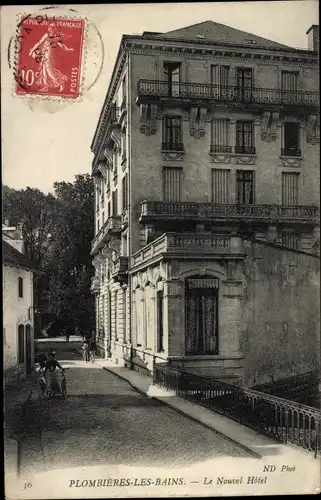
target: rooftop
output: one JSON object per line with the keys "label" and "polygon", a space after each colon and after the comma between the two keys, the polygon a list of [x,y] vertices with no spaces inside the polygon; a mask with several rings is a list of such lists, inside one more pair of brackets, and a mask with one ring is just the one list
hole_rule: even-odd
{"label": "rooftop", "polygon": [[21,253],[8,243],[2,239],[3,257],[3,264],[15,267],[26,269],[32,271],[38,270],[37,268],[26,256]]}

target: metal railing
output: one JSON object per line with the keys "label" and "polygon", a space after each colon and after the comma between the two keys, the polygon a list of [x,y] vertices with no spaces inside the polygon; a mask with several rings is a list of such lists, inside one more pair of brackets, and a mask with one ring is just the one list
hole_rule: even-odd
{"label": "metal railing", "polygon": [[173,390],[176,394],[218,413],[256,430],[265,435],[283,443],[291,443],[314,453],[315,457],[321,453],[320,416],[320,411],[311,407],[293,402],[254,390],[241,387],[176,369],[165,365],[155,364],[153,374],[153,380],[154,384]]}
{"label": "metal railing", "polygon": [[281,156],[299,157],[303,156],[302,155],[302,153],[300,149],[294,148],[281,148]]}
{"label": "metal railing", "polygon": [[140,97],[163,98],[182,99],[204,99],[212,101],[223,101],[232,103],[259,104],[293,105],[314,106],[319,106],[319,91],[290,90],[273,89],[253,87],[249,88],[240,86],[224,85],[220,85],[208,83],[184,82],[174,82],[169,85],[169,81],[140,79],[137,85],[137,95]]}
{"label": "metal railing", "polygon": [[210,153],[232,153],[232,148],[231,146],[221,145],[214,145],[214,144],[210,146]]}
{"label": "metal railing", "polygon": [[166,142],[162,142],[162,151],[171,151],[180,152],[184,151],[184,147],[183,143],[179,142],[168,141]]}
{"label": "metal railing", "polygon": [[255,155],[256,153],[256,148],[253,146],[247,146],[241,145],[243,146],[235,146],[235,154],[240,154]]}

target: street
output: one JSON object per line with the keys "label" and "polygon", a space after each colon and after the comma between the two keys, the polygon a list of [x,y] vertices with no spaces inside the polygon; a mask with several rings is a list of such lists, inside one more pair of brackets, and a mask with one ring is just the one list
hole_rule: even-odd
{"label": "street", "polygon": [[55,347],[57,358],[66,369],[67,387],[67,400],[58,398],[49,401],[39,393],[35,394],[29,404],[26,418],[23,423],[26,433],[22,440],[20,450],[20,472],[22,476],[68,467],[96,466],[108,464],[165,467],[181,467],[218,457],[251,457],[244,450],[213,431],[177,413],[162,403],[137,392],[125,381],[96,364],[87,364],[80,359],[79,344],[56,343],[52,344],[46,343],[45,349]]}

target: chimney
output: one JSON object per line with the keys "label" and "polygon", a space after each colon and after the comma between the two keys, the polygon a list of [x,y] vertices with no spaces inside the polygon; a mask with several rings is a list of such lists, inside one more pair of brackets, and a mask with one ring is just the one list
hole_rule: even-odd
{"label": "chimney", "polygon": [[308,36],[308,50],[319,52],[319,25],[312,25],[306,33]]}

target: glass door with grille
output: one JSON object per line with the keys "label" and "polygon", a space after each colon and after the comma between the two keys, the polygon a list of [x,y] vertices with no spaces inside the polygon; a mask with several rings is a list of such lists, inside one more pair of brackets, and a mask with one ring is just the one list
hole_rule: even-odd
{"label": "glass door with grille", "polygon": [[195,278],[186,280],[186,326],[185,351],[186,355],[195,355],[218,354],[218,280],[214,278]]}
{"label": "glass door with grille", "polygon": [[237,83],[237,97],[240,102],[251,102],[253,93],[253,73],[251,68],[237,68],[237,73],[236,77]]}

